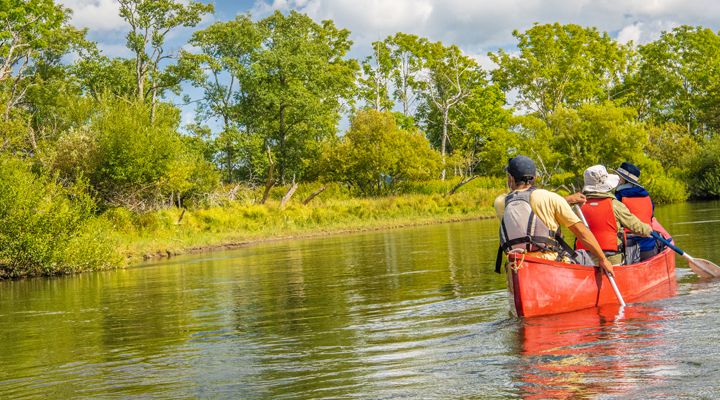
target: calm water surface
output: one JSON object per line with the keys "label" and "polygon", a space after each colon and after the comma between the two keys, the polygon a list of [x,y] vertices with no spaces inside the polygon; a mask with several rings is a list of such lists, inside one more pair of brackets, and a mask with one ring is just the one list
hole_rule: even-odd
{"label": "calm water surface", "polygon": [[[678,256],[678,283],[658,288],[646,302],[631,304],[622,311],[613,306],[547,317],[521,319],[510,317],[503,276],[493,273],[498,221],[488,220],[301,240],[268,243],[234,251],[185,256],[137,268],[59,278],[0,282],[0,398],[505,398],[720,398],[720,280],[699,280]],[[720,202],[657,207],[656,216],[675,237],[679,246],[695,256],[720,262]]]}

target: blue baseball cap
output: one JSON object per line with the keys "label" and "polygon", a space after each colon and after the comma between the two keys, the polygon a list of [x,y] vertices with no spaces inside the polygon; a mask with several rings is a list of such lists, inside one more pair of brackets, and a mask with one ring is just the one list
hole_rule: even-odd
{"label": "blue baseball cap", "polygon": [[509,159],[508,164],[505,168],[504,171],[508,173],[517,181],[521,180],[527,176],[534,177],[536,173],[536,166],[533,160],[528,157],[520,155]]}

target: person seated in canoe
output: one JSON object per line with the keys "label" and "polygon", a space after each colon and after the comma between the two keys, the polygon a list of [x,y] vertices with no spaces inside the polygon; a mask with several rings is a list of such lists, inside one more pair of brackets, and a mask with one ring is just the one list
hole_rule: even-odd
{"label": "person seated in canoe", "polygon": [[[498,197],[494,204],[497,215],[501,219],[500,240],[495,272],[500,273],[503,251],[507,254],[511,251],[524,251],[526,255],[543,259],[589,266],[598,265],[612,275],[614,274],[611,262],[607,259],[596,239],[572,210],[569,203],[584,203],[584,195],[576,194],[564,199],[560,195],[534,186],[537,177],[535,162],[526,156],[518,156],[509,160],[506,170],[508,187],[512,190],[508,195]],[[561,225],[567,227],[590,252],[595,255],[598,261],[594,264],[590,257],[581,257],[565,242],[561,233]]]}
{"label": "person seated in canoe", "polygon": [[[649,193],[639,184],[640,169],[636,166],[628,162],[623,162],[619,168],[611,170],[617,173],[620,177],[620,181],[615,193],[615,197],[621,202],[626,205],[630,212],[644,223],[652,226],[652,221],[654,217],[654,203],[650,197]],[[628,239],[632,239],[640,245],[640,260],[643,261],[652,257],[658,254],[660,250],[657,241],[652,237],[634,237],[628,236]]]}
{"label": "person seated in canoe", "polygon": [[[583,192],[586,197],[586,202],[581,208],[590,229],[606,256],[613,265],[619,265],[625,262],[626,238],[625,229],[637,236],[644,237],[649,237],[652,232],[651,226],[643,222],[630,212],[627,206],[615,198],[611,191],[618,186],[620,179],[619,175],[609,174],[603,165],[594,165],[583,172],[584,184]],[[581,242],[576,245],[579,250],[590,250]]]}

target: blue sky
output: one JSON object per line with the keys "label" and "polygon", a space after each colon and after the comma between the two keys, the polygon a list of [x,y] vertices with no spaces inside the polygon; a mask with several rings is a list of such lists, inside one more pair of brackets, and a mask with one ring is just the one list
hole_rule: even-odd
{"label": "blue sky", "polygon": [[[198,29],[217,21],[231,20],[236,14],[251,11],[255,19],[261,19],[277,9],[284,11],[294,9],[307,14],[317,21],[331,18],[339,28],[348,28],[352,33],[351,38],[355,43],[350,53],[351,57],[362,59],[370,52],[370,42],[400,32],[416,34],[434,41],[457,45],[467,54],[477,59],[480,65],[487,69],[495,67],[486,54],[497,49],[513,50],[516,44],[511,32],[515,29],[522,31],[532,27],[533,23],[573,23],[585,26],[594,26],[623,42],[630,40],[643,44],[657,39],[662,31],[684,24],[705,26],[717,32],[720,28],[720,1],[715,0],[429,0],[218,0],[211,2],[215,5],[216,13],[203,19]],[[89,38],[96,41],[106,56],[132,56],[125,46],[124,36],[129,28],[118,15],[117,0],[59,0],[74,11],[73,24],[77,27],[89,27]],[[176,30],[168,40],[169,45],[176,48],[185,46],[192,32],[190,28]],[[191,120],[193,115],[192,106],[183,109],[185,121]],[[188,0],[176,0],[184,4]]]}

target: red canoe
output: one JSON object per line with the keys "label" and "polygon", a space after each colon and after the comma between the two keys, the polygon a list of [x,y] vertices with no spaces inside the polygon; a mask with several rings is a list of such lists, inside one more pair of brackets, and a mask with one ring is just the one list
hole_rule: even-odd
{"label": "red canoe", "polygon": [[[516,264],[514,268],[506,268],[506,279],[508,286],[508,297],[513,313],[520,317],[529,317],[567,312],[609,304],[619,303],[607,278],[598,267],[588,267],[545,260],[527,256],[523,258],[522,254],[512,253],[507,258]],[[667,247],[662,253],[641,263],[614,267],[616,284],[624,299],[628,303],[641,296],[656,286],[675,279],[675,253]],[[668,236],[658,222],[653,219],[653,229]]]}

